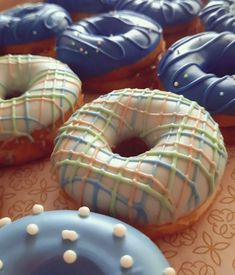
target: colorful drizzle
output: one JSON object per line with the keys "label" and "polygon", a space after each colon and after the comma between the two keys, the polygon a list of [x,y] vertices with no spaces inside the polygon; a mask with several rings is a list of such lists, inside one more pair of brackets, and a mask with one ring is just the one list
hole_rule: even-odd
{"label": "colorful drizzle", "polygon": [[[203,108],[181,96],[156,90],[126,89],[112,92],[79,109],[60,130],[55,143],[55,147],[52,157],[53,164],[59,177],[59,182],[66,192],[77,201],[79,205],[85,204],[97,211],[120,217],[133,223],[162,224],[172,222],[189,213],[206,200],[214,191],[223,173],[227,157],[226,150],[218,126]],[[113,148],[121,141],[137,135],[152,149],[140,155],[126,158],[112,152]]]}
{"label": "colorful drizzle", "polygon": [[141,0],[143,1],[135,0],[120,0],[115,6],[115,10],[129,10],[143,14],[151,18],[157,22],[163,27],[183,23],[191,20],[198,15],[199,11],[201,10],[202,4],[200,0],[161,0],[163,1],[155,0]]}
{"label": "colorful drizzle", "polygon": [[0,275],[7,275],[13,274],[22,275],[49,275],[54,274],[58,275],[71,274],[108,275],[112,274],[127,275],[148,275],[152,274],[161,275],[176,275],[175,270],[171,268],[166,260],[156,245],[149,240],[145,235],[128,225],[113,218],[99,214],[91,213],[87,207],[83,207],[76,211],[66,211],[34,212],[34,215],[25,217],[12,223],[7,223],[8,218],[0,219],[0,238],[1,242],[0,257]]}
{"label": "colorful drizzle", "polygon": [[190,99],[196,101],[208,111],[212,114],[220,114],[235,115],[235,92],[235,81],[233,76],[235,72],[234,60],[235,56],[235,34],[227,32],[221,33],[209,32],[207,33],[202,33],[189,37],[184,38],[177,42],[168,50],[158,66],[158,75],[163,84],[165,89],[178,94],[181,94]]}
{"label": "colorful drizzle", "polygon": [[3,46],[28,43],[48,38],[54,37],[58,35],[68,27],[72,22],[70,17],[66,10],[59,6],[51,4],[37,3],[39,4],[28,4],[20,5],[6,11],[0,13],[0,46]]}
{"label": "colorful drizzle", "polygon": [[200,14],[201,19],[204,25],[206,31],[214,31],[219,32],[230,31],[234,33],[235,33],[235,4],[233,0],[214,0],[209,2],[209,4],[205,6],[202,10]]}
{"label": "colorful drizzle", "polygon": [[[33,131],[44,128],[50,127],[54,128],[58,119],[63,120],[66,112],[73,109],[78,100],[81,89],[81,83],[77,76],[64,64],[51,58],[28,55],[7,55],[0,58],[0,68],[1,72],[0,79],[0,140],[2,141],[24,136],[31,140]],[[15,92],[18,92],[18,96],[15,97]]]}
{"label": "colorful drizzle", "polygon": [[71,26],[66,29],[59,38],[57,42],[57,53],[58,59],[67,64],[82,78],[87,78],[100,75],[125,65],[131,64],[150,54],[158,45],[160,41],[162,33],[161,27],[150,19],[137,13],[121,11],[120,12],[108,13],[82,20]]}

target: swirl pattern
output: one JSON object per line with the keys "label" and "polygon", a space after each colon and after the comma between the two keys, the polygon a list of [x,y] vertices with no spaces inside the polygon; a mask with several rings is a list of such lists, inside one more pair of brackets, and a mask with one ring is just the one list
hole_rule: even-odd
{"label": "swirl pattern", "polygon": [[207,32],[184,38],[174,44],[166,53],[159,64],[158,71],[158,75],[165,89],[178,94],[181,94],[190,99],[196,101],[213,115],[218,114],[235,115],[235,81],[233,76],[234,70],[234,65],[233,61],[235,57],[235,35],[228,32],[221,33]]}

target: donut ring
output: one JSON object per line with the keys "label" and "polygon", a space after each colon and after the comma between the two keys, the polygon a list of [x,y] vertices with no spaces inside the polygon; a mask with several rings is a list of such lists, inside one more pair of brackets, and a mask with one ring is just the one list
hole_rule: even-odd
{"label": "donut ring", "polygon": [[29,4],[20,5],[5,11],[1,12],[0,21],[0,52],[2,55],[7,54],[37,54],[55,57],[55,53],[54,49],[55,45],[55,38],[69,26],[73,22],[66,10],[59,6],[52,4],[41,3],[33,4]]}
{"label": "donut ring", "polygon": [[47,3],[53,3],[61,6],[65,9],[71,14],[74,21],[77,21],[83,18],[89,17],[94,15],[98,13],[104,13],[108,12],[113,11],[117,0],[88,0],[75,0],[77,1],[71,0],[47,0]]}
{"label": "donut ring", "polygon": [[200,13],[200,17],[202,21],[206,31],[213,31],[220,32],[229,31],[235,33],[235,21],[234,10],[235,6],[233,0],[225,0],[221,1],[217,0],[212,0],[214,1],[211,1],[202,9]]}
{"label": "donut ring", "polygon": [[160,0],[124,0],[122,1],[118,1],[115,5],[115,10],[128,10],[136,12],[147,16],[162,26],[163,30],[163,36],[165,40],[168,48],[174,41],[176,41],[182,37],[196,33],[201,31],[201,26],[200,21],[198,15],[201,9],[202,5],[200,0]]}
{"label": "donut ring", "polygon": [[39,205],[33,206],[34,216],[28,216],[10,224],[10,218],[4,218],[0,220],[0,238],[1,242],[0,259],[0,274],[3,275],[15,274],[20,275],[47,275],[54,274],[58,275],[71,274],[106,275],[114,274],[127,275],[144,275],[148,274],[175,275],[174,269],[170,267],[166,260],[156,245],[151,242],[148,238],[138,231],[130,226],[110,217],[94,213],[90,213],[87,207],[80,208],[79,212],[66,210],[43,212],[43,207]]}
{"label": "donut ring", "polygon": [[[52,160],[62,188],[81,205],[86,204],[97,212],[101,212],[118,217],[141,228],[145,233],[152,237],[161,234],[170,233],[181,229],[195,221],[206,209],[214,197],[226,163],[227,155],[218,126],[206,111],[194,102],[188,100],[181,96],[156,90],[142,89],[125,89],[116,91],[101,97],[77,111],[60,130],[55,143],[55,148],[52,155]],[[135,136],[142,138],[150,149],[140,155],[131,157],[124,157],[113,153],[111,148],[115,148],[118,142]]]}
{"label": "donut ring", "polygon": [[7,55],[0,58],[0,161],[0,166],[9,165],[22,163],[45,156],[52,151],[54,137],[58,129],[71,114],[77,106],[81,105],[82,98],[81,93],[81,83],[77,76],[65,65],[60,62],[48,57],[44,57],[27,55]]}
{"label": "donut ring", "polygon": [[108,13],[99,15],[83,20],[79,21],[66,29],[59,37],[56,44],[56,50],[58,59],[69,65],[72,70],[78,74],[82,81],[84,90],[98,92],[107,92],[115,89],[127,87],[150,87],[154,79],[156,82],[155,72],[159,57],[164,51],[164,43],[162,37],[162,28],[155,22],[149,18],[140,14],[129,11],[118,11],[120,12]]}
{"label": "donut ring", "polygon": [[235,126],[235,92],[235,82],[233,76],[233,61],[235,57],[235,34],[227,32],[221,33],[207,32],[205,33],[200,33],[194,36],[184,38],[173,45],[165,54],[160,63],[158,70],[158,76],[164,88],[165,89],[178,94],[181,94],[190,99],[196,101],[208,111],[212,114],[215,119],[219,122],[220,126]]}

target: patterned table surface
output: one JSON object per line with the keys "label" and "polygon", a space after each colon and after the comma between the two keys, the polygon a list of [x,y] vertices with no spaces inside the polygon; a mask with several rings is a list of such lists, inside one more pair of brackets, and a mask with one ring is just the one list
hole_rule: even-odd
{"label": "patterned table surface", "polygon": [[[225,174],[221,186],[221,191],[213,205],[201,219],[192,227],[180,233],[162,238],[155,241],[164,253],[173,267],[178,271],[177,275],[218,275],[225,274],[230,275],[235,274],[235,175],[235,148],[229,148],[229,159]],[[36,203],[44,204],[46,210],[61,209],[76,209],[76,205],[66,196],[60,188],[52,172],[49,158],[18,167],[10,168],[5,168],[0,170],[0,216],[9,216],[15,219],[31,213],[32,206]]]}

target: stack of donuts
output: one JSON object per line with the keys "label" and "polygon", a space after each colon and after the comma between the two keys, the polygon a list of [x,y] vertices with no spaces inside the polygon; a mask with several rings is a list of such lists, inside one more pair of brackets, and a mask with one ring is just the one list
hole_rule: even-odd
{"label": "stack of donuts", "polygon": [[[49,0],[44,2],[15,0],[0,4],[0,166],[20,165],[44,157],[51,156],[51,166],[61,187],[77,205],[79,211],[59,211],[43,213],[43,206],[35,205],[31,216],[12,222],[10,217],[0,218],[0,275],[21,274],[40,275],[74,273],[97,275],[121,274],[126,275],[175,275],[176,271],[169,265],[156,246],[133,226],[152,239],[183,230],[198,220],[216,198],[226,165],[227,155],[225,144],[234,144],[235,124],[234,64],[235,42],[233,10],[234,2],[214,0],[207,3],[197,0],[88,0]],[[145,251],[148,261],[137,253],[139,247]],[[17,239],[21,240],[17,248],[13,247]]]}

